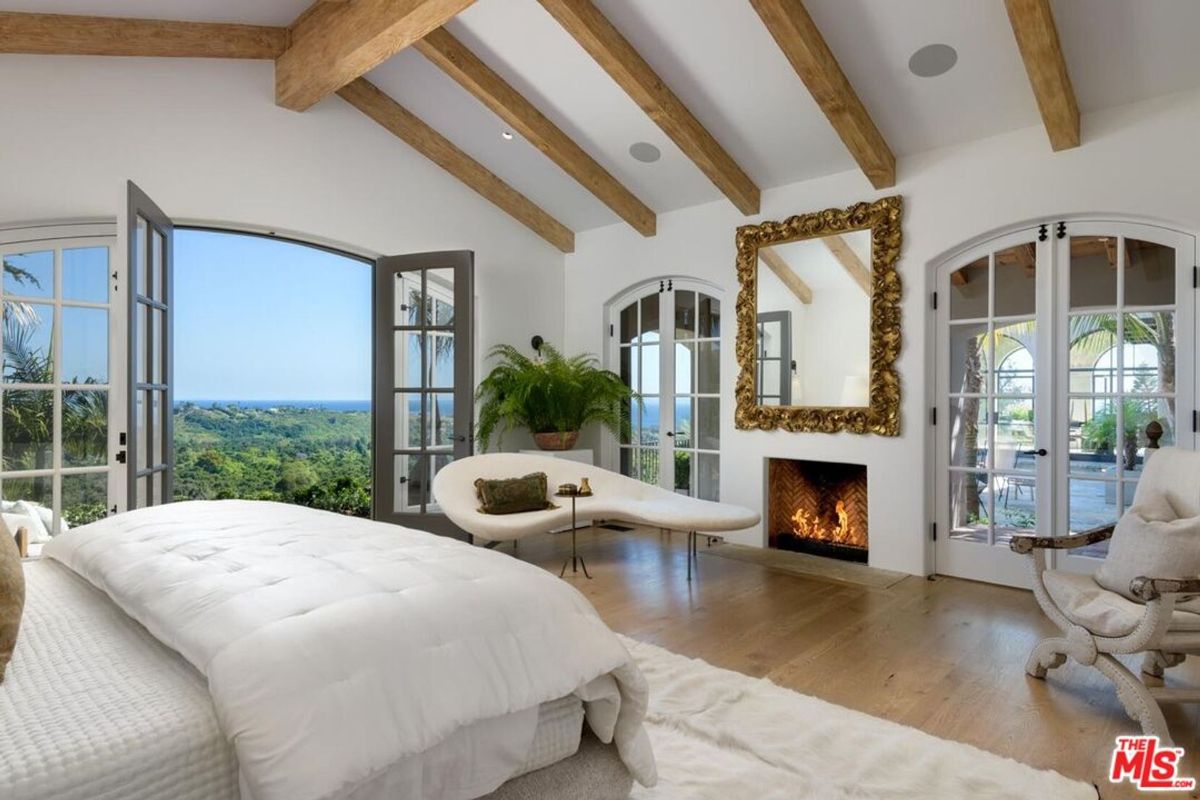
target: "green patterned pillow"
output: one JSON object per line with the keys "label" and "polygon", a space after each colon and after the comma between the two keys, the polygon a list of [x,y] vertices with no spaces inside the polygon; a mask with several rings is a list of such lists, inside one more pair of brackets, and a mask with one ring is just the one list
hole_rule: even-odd
{"label": "green patterned pillow", "polygon": [[554,507],[547,499],[548,478],[544,472],[535,472],[520,478],[502,479],[477,479],[474,484],[481,504],[480,512],[490,514],[507,514],[541,510]]}

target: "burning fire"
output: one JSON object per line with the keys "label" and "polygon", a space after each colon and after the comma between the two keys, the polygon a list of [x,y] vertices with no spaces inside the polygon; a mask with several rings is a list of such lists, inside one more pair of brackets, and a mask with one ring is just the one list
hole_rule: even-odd
{"label": "burning fire", "polygon": [[791,518],[794,533],[801,537],[822,540],[842,544],[861,546],[865,544],[859,535],[850,525],[850,515],[843,500],[838,500],[835,509],[838,522],[836,526],[824,527],[816,514],[808,514],[802,509],[798,509]]}

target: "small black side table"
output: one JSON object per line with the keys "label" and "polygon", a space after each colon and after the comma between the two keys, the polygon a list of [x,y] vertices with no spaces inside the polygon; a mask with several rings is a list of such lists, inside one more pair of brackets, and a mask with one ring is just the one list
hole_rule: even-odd
{"label": "small black side table", "polygon": [[577,574],[581,569],[587,579],[593,579],[587,570],[586,564],[582,556],[578,555],[576,536],[577,532],[576,509],[576,498],[591,496],[592,493],[582,494],[577,490],[573,492],[556,491],[555,497],[571,498],[572,516],[571,534],[572,540],[572,553],[570,558],[566,559],[560,571],[560,578],[564,577],[566,568],[570,563],[573,574]]}

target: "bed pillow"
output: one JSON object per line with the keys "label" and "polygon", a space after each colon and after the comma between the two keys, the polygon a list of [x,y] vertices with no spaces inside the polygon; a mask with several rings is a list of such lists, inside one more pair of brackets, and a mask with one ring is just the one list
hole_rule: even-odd
{"label": "bed pillow", "polygon": [[1200,577],[1200,517],[1180,518],[1164,494],[1152,491],[1127,511],[1118,523],[1109,544],[1108,554],[1096,573],[1095,580],[1103,587],[1132,600],[1140,602],[1129,590],[1133,579],[1140,576],[1175,579]]}
{"label": "bed pillow", "polygon": [[490,514],[508,514],[542,510],[552,507],[552,503],[547,499],[548,479],[545,472],[535,472],[519,478],[503,479],[477,479],[474,483],[480,503],[480,512]]}
{"label": "bed pillow", "polygon": [[15,540],[6,529],[0,532],[0,683],[3,682],[6,667],[11,659],[15,646],[25,599],[25,585],[21,558]]}

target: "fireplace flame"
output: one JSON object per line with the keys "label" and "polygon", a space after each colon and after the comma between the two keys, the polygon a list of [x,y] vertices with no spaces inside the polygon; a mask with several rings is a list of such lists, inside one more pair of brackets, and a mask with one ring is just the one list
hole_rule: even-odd
{"label": "fireplace flame", "polygon": [[865,539],[850,525],[850,515],[844,500],[838,500],[835,509],[837,526],[823,526],[816,514],[810,514],[801,509],[797,509],[791,518],[794,533],[802,537],[855,546],[865,546]]}

